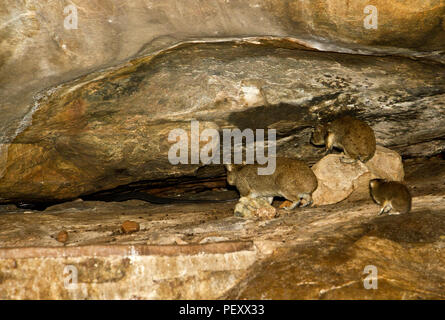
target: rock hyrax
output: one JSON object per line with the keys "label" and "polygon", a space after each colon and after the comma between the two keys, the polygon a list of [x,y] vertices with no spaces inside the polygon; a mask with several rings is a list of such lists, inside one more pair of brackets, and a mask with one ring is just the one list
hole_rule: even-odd
{"label": "rock hyrax", "polygon": [[276,170],[270,175],[259,175],[257,170],[260,165],[256,164],[240,165],[226,165],[227,171],[227,180],[230,185],[235,185],[242,197],[248,197],[253,198],[260,197],[264,197],[268,198],[269,203],[272,203],[274,197],[277,196],[283,197],[293,202],[291,206],[286,208],[290,210],[301,204],[302,200],[306,201],[302,207],[312,204],[312,194],[318,185],[316,176],[313,172],[304,162],[294,159],[277,157],[276,162]]}
{"label": "rock hyrax", "polygon": [[342,161],[345,162],[350,162],[358,160],[365,162],[372,158],[376,149],[376,142],[373,130],[368,124],[360,120],[350,116],[346,116],[325,124],[320,124],[315,127],[311,139],[311,143],[315,145],[325,145],[327,153],[331,151],[333,147],[339,148],[343,150],[346,156],[353,160],[351,161]]}
{"label": "rock hyrax", "polygon": [[372,179],[369,184],[371,197],[378,204],[382,206],[379,215],[384,213],[388,213],[393,210],[392,214],[408,213],[411,208],[411,202],[412,202],[410,193],[407,187],[403,184],[399,182],[395,181],[389,181],[382,179]]}

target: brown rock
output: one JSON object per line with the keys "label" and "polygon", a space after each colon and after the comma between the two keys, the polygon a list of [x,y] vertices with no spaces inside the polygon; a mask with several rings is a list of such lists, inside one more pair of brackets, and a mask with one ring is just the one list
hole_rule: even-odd
{"label": "brown rock", "polygon": [[130,221],[128,220],[123,222],[121,228],[122,232],[128,234],[126,233],[131,233],[136,232],[140,230],[140,224],[134,221]]}
{"label": "brown rock", "polygon": [[377,146],[376,152],[373,158],[364,164],[359,161],[350,164],[341,162],[343,155],[337,154],[331,154],[326,156],[314,165],[312,169],[317,177],[318,181],[318,187],[313,194],[314,205],[325,205],[339,202],[347,198],[351,200],[356,200],[369,198],[369,180],[376,178],[383,178],[398,181],[402,181],[404,176],[403,164],[400,155],[396,152],[388,149],[381,146]]}
{"label": "brown rock", "polygon": [[318,183],[318,187],[312,195],[314,203],[314,205],[325,205],[339,202],[347,198],[354,191],[354,182],[361,176],[368,172],[367,168],[362,162],[358,161],[352,164],[347,164],[340,161],[343,156],[335,154],[330,154],[323,158],[312,167],[312,169],[317,177]]}
{"label": "brown rock", "polygon": [[239,201],[235,207],[234,212],[235,216],[250,219],[254,218],[267,219],[271,219],[275,217],[277,212],[275,208],[269,204],[268,200],[260,197],[256,198],[244,197],[240,197]]}
{"label": "brown rock", "polygon": [[400,181],[404,180],[404,171],[402,159],[400,155],[396,152],[390,149],[381,146],[377,146],[378,152],[378,156],[375,156],[365,163],[366,167],[377,177],[391,180]]}
{"label": "brown rock", "polygon": [[68,234],[67,231],[63,230],[61,231],[57,234],[56,240],[62,243],[63,243],[67,242],[68,238]]}

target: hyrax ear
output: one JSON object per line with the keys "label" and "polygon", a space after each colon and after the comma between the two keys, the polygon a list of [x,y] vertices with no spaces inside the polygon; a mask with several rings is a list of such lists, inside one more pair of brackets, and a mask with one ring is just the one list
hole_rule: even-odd
{"label": "hyrax ear", "polygon": [[233,164],[226,164],[225,166],[228,172],[231,172],[233,169],[234,168]]}

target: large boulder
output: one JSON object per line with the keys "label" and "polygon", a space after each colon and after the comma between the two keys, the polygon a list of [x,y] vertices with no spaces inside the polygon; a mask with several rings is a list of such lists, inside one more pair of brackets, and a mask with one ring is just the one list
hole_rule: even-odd
{"label": "large boulder", "polygon": [[355,200],[369,198],[369,180],[376,178],[380,178],[397,181],[402,181],[404,177],[404,173],[402,159],[398,153],[389,149],[377,145],[375,155],[365,164],[359,161],[352,163],[342,162],[343,155],[337,154],[331,154],[324,157],[312,167],[318,181],[318,187],[313,194],[314,205],[326,205],[340,202],[346,199]]}

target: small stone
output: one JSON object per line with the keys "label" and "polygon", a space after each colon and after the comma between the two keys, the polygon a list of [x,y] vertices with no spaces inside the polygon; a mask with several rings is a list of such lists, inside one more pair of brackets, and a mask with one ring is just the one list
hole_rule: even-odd
{"label": "small stone", "polygon": [[266,220],[272,219],[276,217],[277,211],[274,207],[261,207],[256,210],[255,214],[258,218]]}
{"label": "small stone", "polygon": [[238,203],[235,207],[234,214],[239,217],[250,219],[254,218],[269,219],[276,217],[276,209],[270,205],[266,198],[260,198],[262,197],[255,198],[245,197],[241,197]]}
{"label": "small stone", "polygon": [[138,222],[128,220],[124,222],[123,221],[121,228],[122,232],[125,233],[131,233],[136,232],[140,230],[140,226]]}
{"label": "small stone", "polygon": [[68,240],[68,235],[67,231],[63,230],[61,231],[57,234],[56,240],[59,242],[64,243]]}

